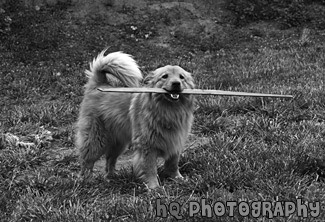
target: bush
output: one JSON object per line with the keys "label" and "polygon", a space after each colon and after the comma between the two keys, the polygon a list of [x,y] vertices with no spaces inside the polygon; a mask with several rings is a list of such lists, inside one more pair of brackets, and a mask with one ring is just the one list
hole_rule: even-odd
{"label": "bush", "polygon": [[[291,27],[300,26],[309,21],[309,17],[306,8],[307,0],[289,0],[285,1],[279,0],[229,0],[227,3],[226,8],[234,13],[236,17],[236,25],[240,26],[245,25],[251,22],[263,20],[264,21],[273,20],[279,22],[287,27]],[[313,2],[309,0],[308,4]]]}

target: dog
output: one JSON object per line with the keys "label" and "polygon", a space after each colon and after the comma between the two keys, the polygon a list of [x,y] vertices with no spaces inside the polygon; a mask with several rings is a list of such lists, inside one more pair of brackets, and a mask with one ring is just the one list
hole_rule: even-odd
{"label": "dog", "polygon": [[[154,189],[160,186],[157,176],[157,158],[161,157],[165,160],[164,167],[164,174],[172,178],[183,178],[179,171],[178,163],[193,122],[194,99],[192,95],[181,93],[185,89],[194,89],[194,83],[191,74],[180,67],[168,65],[157,69],[147,75],[145,80],[136,62],[131,55],[120,52],[115,52],[105,55],[105,49],[94,59],[86,73],[89,79],[85,87],[84,97],[80,107],[79,117],[76,126],[76,138],[75,142],[78,149],[81,168],[80,176],[84,178],[86,173],[91,173],[95,162],[104,154],[106,158],[106,177],[109,178],[114,174],[115,166],[117,159],[128,147],[133,146],[136,152],[133,161],[133,170],[137,177],[141,179],[149,189]],[[161,88],[166,90],[165,94],[153,93],[123,93],[103,92],[97,91],[98,87],[140,87],[143,79],[146,87]]]}

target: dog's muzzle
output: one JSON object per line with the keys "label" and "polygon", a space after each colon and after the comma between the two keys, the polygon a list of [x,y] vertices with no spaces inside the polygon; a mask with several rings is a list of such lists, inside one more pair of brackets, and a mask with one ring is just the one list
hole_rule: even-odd
{"label": "dog's muzzle", "polygon": [[168,93],[165,94],[165,96],[169,99],[174,100],[172,101],[177,101],[179,99],[181,91],[182,91],[180,82],[173,82],[171,85],[171,89],[169,90],[165,89]]}

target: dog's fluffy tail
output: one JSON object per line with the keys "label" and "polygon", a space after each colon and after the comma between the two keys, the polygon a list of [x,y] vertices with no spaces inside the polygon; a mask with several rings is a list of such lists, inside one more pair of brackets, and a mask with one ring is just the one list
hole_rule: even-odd
{"label": "dog's fluffy tail", "polygon": [[104,54],[106,50],[104,50],[96,57],[90,65],[90,70],[86,70],[86,73],[89,79],[87,86],[88,89],[94,89],[101,85],[108,85],[114,87],[122,84],[128,87],[137,87],[142,79],[142,75],[135,60],[129,55],[122,52],[117,52],[111,53],[105,56]]}

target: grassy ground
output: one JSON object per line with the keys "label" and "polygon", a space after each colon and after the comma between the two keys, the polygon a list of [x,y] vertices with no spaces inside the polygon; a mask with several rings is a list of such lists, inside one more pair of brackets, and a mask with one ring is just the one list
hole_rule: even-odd
{"label": "grassy ground", "polygon": [[[222,46],[215,47],[215,42],[205,42],[206,48],[214,49],[206,52],[195,39],[178,38],[171,40],[168,48],[149,43],[150,38],[143,38],[143,33],[150,33],[153,39],[157,33],[150,17],[135,24],[138,28],[137,34],[125,24],[116,26],[104,25],[96,18],[82,21],[67,18],[64,10],[41,10],[14,14],[10,33],[0,35],[0,55],[0,101],[2,138],[0,157],[0,221],[165,221],[167,218],[157,217],[155,210],[159,201],[165,204],[180,203],[179,212],[171,211],[174,216],[168,215],[167,220],[174,221],[178,214],[186,221],[254,221],[253,214],[243,217],[237,209],[231,218],[227,212],[224,217],[202,218],[199,213],[190,218],[190,202],[205,200],[210,204],[220,201],[247,201],[250,205],[254,201],[266,201],[275,204],[279,201],[287,201],[320,204],[318,219],[325,220],[325,89],[325,37],[324,32],[314,30],[306,36],[302,36],[301,29],[279,30],[270,35],[253,36],[250,30],[243,28],[234,30]],[[161,180],[163,187],[160,191],[146,192],[143,184],[134,177],[130,169],[121,169],[115,179],[108,184],[98,172],[91,181],[82,182],[77,179],[79,168],[73,142],[73,125],[76,120],[86,80],[84,73],[89,61],[108,45],[110,51],[121,50],[134,55],[145,74],[163,64],[178,64],[192,72],[199,88],[211,88],[238,91],[292,94],[296,96],[294,100],[197,96],[192,143],[184,153],[180,163],[182,174],[187,177],[186,181]],[[22,142],[34,142],[34,146],[17,146],[6,141],[5,133],[16,135]],[[287,217],[274,217],[274,221],[298,221],[297,211]],[[304,220],[310,222],[312,210],[308,207],[308,217]],[[195,143],[202,138],[206,139],[204,143]],[[271,215],[254,219],[262,220]]]}

